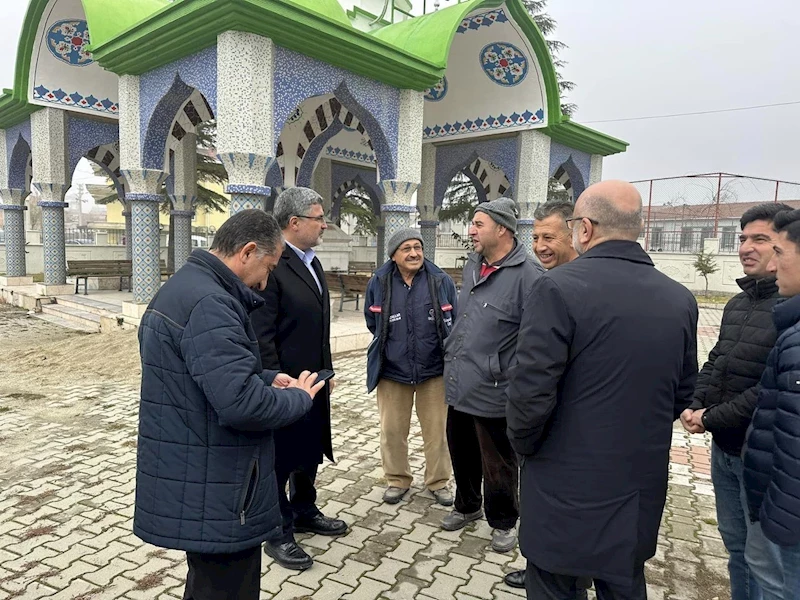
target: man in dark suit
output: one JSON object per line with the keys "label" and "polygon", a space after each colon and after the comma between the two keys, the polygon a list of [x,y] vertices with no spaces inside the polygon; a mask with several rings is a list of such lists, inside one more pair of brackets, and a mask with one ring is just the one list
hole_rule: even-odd
{"label": "man in dark suit", "polygon": [[[330,300],[322,267],[313,250],[321,241],[326,227],[322,198],[312,189],[296,187],[285,190],[275,201],[274,215],[283,233],[286,246],[279,263],[262,294],[267,305],[253,313],[252,320],[256,331],[265,368],[278,369],[295,377],[304,370],[318,371],[332,368],[330,345]],[[330,398],[332,383],[316,396],[312,409],[304,418],[292,425],[275,432],[276,475],[283,524],[282,532],[265,544],[265,553],[285,568],[304,571],[313,565],[312,558],[296,543],[294,532],[311,532],[322,535],[334,536],[346,533],[347,523],[324,516],[316,506],[315,476],[325,454],[333,462],[330,419]],[[290,498],[285,493],[287,481],[290,485]]]}
{"label": "man in dark suit", "polygon": [[696,332],[698,309],[694,297],[686,288],[657,271],[637,240],[641,227],[641,197],[630,183],[609,181],[590,186],[580,197],[568,221],[579,258],[541,276],[525,300],[515,364],[511,372],[507,410],[509,440],[522,459],[520,546],[527,560],[526,583],[528,599],[572,599],[585,597],[583,578],[593,578],[598,600],[646,600],[644,563],[655,554],[658,529],[666,498],[673,422],[691,402],[697,373]]}

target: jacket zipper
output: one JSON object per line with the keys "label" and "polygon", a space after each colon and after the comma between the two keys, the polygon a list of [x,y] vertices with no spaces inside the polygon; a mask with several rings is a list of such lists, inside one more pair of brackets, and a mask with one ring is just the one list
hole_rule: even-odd
{"label": "jacket zipper", "polygon": [[252,504],[255,494],[258,482],[258,460],[255,456],[251,462],[250,466],[248,470],[247,486],[244,490],[242,496],[242,500],[240,504],[240,524],[243,526],[246,522],[246,513]]}

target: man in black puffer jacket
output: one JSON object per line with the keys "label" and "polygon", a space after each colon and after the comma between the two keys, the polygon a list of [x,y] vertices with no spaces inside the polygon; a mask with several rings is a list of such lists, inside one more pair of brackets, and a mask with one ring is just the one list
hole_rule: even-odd
{"label": "man in black puffer jacket", "polygon": [[[730,300],[724,309],[719,339],[699,374],[692,404],[680,417],[684,427],[691,433],[711,432],[714,442],[712,449],[712,477],[715,493],[719,529],[729,555],[729,569],[732,600],[759,598],[762,586],[767,594],[780,592],[772,578],[752,577],[756,572],[778,568],[777,555],[758,530],[752,532],[743,501],[743,486],[741,454],[745,436],[757,402],[760,381],[768,355],[775,342],[776,332],[772,320],[772,310],[779,300],[775,277],[766,269],[773,255],[773,220],[776,214],[791,208],[784,204],[766,203],[751,208],[742,215],[739,256],[746,277],[736,280],[743,291]],[[762,569],[755,565],[751,574],[750,561],[763,564]]]}
{"label": "man in black puffer jacket", "polygon": [[263,371],[258,343],[248,314],[265,303],[251,288],[263,289],[283,250],[281,232],[273,217],[259,210],[246,210],[232,217],[219,228],[210,251],[196,250],[184,265],[155,295],[142,319],[139,335],[142,370],[134,523],[134,533],[147,543],[187,552],[188,570],[185,600],[259,600],[260,546],[281,524],[274,465],[273,430],[295,422],[311,409],[313,397],[325,383],[315,384],[316,376],[304,371],[296,380],[275,371]]}
{"label": "man in black puffer jacket", "polygon": [[783,583],[783,593],[779,597],[787,600],[800,598],[800,209],[775,215],[774,226],[778,234],[774,242],[775,256],[769,266],[771,272],[776,272],[780,296],[789,298],[774,308],[774,320],[778,337],[768,360],[761,384],[757,407],[747,434],[743,458],[745,488],[750,516],[757,521],[766,538],[778,547],[782,567],[775,578]]}

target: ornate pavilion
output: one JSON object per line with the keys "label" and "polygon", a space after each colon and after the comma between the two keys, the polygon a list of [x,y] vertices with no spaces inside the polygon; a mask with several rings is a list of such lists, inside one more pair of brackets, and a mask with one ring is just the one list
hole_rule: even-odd
{"label": "ornate pavilion", "polygon": [[438,215],[447,187],[455,175],[463,172],[474,184],[480,200],[511,196],[519,207],[521,241],[531,247],[534,208],[546,198],[549,178],[557,177],[574,196],[601,177],[603,157],[626,150],[626,144],[562,116],[555,69],[545,41],[519,0],[465,0],[414,18],[404,0],[285,0],[31,0],[19,42],[14,87],[0,96],[0,208],[5,212],[6,258],[4,285],[31,283],[26,267],[24,201],[35,186],[43,215],[44,283],[38,285],[40,295],[71,293],[66,281],[64,198],[77,163],[84,157],[100,165],[124,200],[129,257],[133,262],[133,296],[136,304],[148,303],[160,285],[159,210],[166,189],[174,215],[176,269],[191,251],[191,222],[196,194],[196,127],[211,118],[217,121],[217,154],[227,170],[232,213],[254,207],[268,210],[281,189],[295,185],[312,186],[326,199],[329,216],[336,217],[344,195],[355,187],[367,193],[381,222],[381,239],[410,224],[410,214],[418,211],[429,258],[435,250]]}

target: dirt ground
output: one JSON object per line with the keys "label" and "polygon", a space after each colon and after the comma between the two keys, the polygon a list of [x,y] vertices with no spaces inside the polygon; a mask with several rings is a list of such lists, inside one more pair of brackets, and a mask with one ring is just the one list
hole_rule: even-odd
{"label": "dirt ground", "polygon": [[0,395],[9,395],[30,393],[33,381],[45,394],[54,392],[60,386],[86,380],[94,382],[113,381],[122,383],[135,384],[140,380],[141,372],[136,331],[120,332],[107,335],[93,335],[57,328],[28,314],[25,310],[0,303]]}

